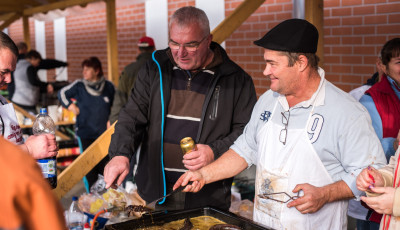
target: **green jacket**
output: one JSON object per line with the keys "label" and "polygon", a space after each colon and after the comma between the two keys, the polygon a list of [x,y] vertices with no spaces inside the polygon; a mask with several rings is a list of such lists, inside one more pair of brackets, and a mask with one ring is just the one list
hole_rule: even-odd
{"label": "green jacket", "polygon": [[133,62],[126,66],[120,76],[119,82],[114,98],[114,102],[112,106],[111,111],[109,118],[111,124],[118,120],[118,116],[121,109],[126,103],[128,98],[129,97],[138,73],[140,68],[144,65],[147,60],[151,59],[152,52],[142,52],[137,58],[136,62]]}

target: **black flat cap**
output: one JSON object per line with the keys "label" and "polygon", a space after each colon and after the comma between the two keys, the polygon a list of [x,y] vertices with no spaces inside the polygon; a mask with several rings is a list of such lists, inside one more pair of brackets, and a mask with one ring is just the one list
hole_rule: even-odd
{"label": "black flat cap", "polygon": [[316,53],[317,49],[318,41],[318,31],[314,25],[305,20],[301,19],[290,19],[282,22],[273,28],[268,32],[260,39],[254,42],[255,45],[260,46],[266,49],[299,53]]}

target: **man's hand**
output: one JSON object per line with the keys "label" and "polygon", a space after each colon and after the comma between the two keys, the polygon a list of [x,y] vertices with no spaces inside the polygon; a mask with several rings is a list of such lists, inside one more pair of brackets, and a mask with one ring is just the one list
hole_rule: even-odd
{"label": "man's hand", "polygon": [[76,104],[72,103],[68,106],[68,110],[72,111],[76,116],[79,115],[80,111],[78,106]]}
{"label": "man's hand", "polygon": [[47,94],[53,94],[54,92],[54,88],[52,84],[48,84],[47,87]]}
{"label": "man's hand", "polygon": [[[186,188],[182,191],[187,192],[198,192],[205,184],[205,180],[203,176],[200,171],[188,171],[180,177],[177,181],[173,187],[173,191],[181,186],[186,186]],[[191,181],[193,181],[194,182],[190,185],[187,184]]]}
{"label": "man's hand", "polygon": [[214,161],[214,154],[212,150],[208,145],[198,144],[197,145],[197,151],[193,151],[184,155],[183,158],[183,163],[186,168],[193,171],[197,170],[209,164]]}
{"label": "man's hand", "polygon": [[380,187],[384,186],[384,180],[380,172],[371,166],[367,168],[363,169],[359,175],[358,174],[356,182],[357,188],[357,189],[361,191],[365,191],[373,187]]}
{"label": "man's hand", "polygon": [[42,134],[44,135],[40,135],[34,136],[36,135],[29,136],[24,145],[20,146],[22,148],[29,152],[29,153],[33,158],[37,159],[41,159],[56,156],[58,151],[55,135],[51,134]]}
{"label": "man's hand", "polygon": [[316,187],[309,184],[299,184],[294,188],[292,192],[295,193],[299,192],[301,189],[304,193],[305,194],[303,196],[295,200],[288,203],[287,207],[289,208],[294,207],[300,212],[303,214],[309,213],[313,213],[317,211],[321,208],[329,201],[327,193],[327,190],[323,187]]}
{"label": "man's hand", "polygon": [[118,186],[121,185],[126,176],[128,175],[129,171],[129,161],[128,157],[122,156],[114,156],[105,167],[104,172],[104,179],[106,183],[106,189],[110,188],[110,187],[116,183],[117,183]]}
{"label": "man's hand", "polygon": [[395,188],[389,187],[373,187],[375,188],[371,188],[372,192],[379,194],[381,194],[380,196],[372,197],[361,197],[361,200],[365,202],[368,206],[375,210],[378,213],[391,215],[393,212],[393,205],[395,193]]}

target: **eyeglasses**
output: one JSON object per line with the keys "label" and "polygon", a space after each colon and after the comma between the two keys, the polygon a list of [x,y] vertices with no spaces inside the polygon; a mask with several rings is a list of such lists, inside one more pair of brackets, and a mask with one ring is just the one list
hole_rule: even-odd
{"label": "eyeglasses", "polygon": [[171,50],[179,50],[181,46],[186,49],[186,51],[190,52],[194,52],[197,51],[197,50],[200,45],[209,35],[206,35],[205,37],[198,42],[191,42],[183,44],[176,43],[175,41],[171,40],[169,42],[169,46]]}
{"label": "eyeglasses", "polygon": [[[257,196],[263,199],[267,199],[275,201],[282,203],[286,203],[292,200],[294,200],[300,197],[300,192],[296,193],[298,194],[294,196],[290,196],[288,193],[284,192],[276,192],[278,193],[261,194],[260,194]],[[276,197],[278,195],[282,195],[282,194],[287,196],[289,198],[285,199],[282,199],[282,200],[274,198],[274,196]],[[282,198],[284,198],[283,196]]]}
{"label": "eyeglasses", "polygon": [[[290,111],[288,110],[289,111],[281,112],[282,116],[282,122],[285,127],[281,130],[279,138],[280,142],[282,142],[285,146],[287,138],[287,134],[288,130],[287,131],[288,125],[288,123],[290,115]],[[286,113],[288,114],[286,118],[285,112]]]}

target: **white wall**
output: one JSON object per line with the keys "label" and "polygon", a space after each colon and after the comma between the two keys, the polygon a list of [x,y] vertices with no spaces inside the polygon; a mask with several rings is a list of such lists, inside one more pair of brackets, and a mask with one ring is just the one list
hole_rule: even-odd
{"label": "white wall", "polygon": [[[46,57],[46,48],[45,29],[45,22],[41,21],[35,20],[35,45],[36,49],[41,55],[44,60]],[[47,81],[47,71],[45,70],[39,70],[38,73],[38,75],[41,81]]]}
{"label": "white wall", "polygon": [[[196,0],[196,7],[202,9],[207,14],[210,24],[210,29],[211,31],[216,27],[224,20],[225,16],[225,5],[224,0]],[[226,42],[222,43],[222,46],[225,47],[225,43]]]}
{"label": "white wall", "polygon": [[[54,26],[54,39],[55,59],[66,62],[67,61],[67,57],[66,36],[66,22],[65,17],[61,17],[63,18],[55,19],[53,24]],[[59,81],[66,81],[68,78],[68,72],[67,67],[56,68],[56,80]]]}
{"label": "white wall", "polygon": [[145,5],[145,9],[146,31],[146,35],[153,38],[155,42],[156,49],[163,49],[168,47],[168,9],[167,0],[146,0]]}

